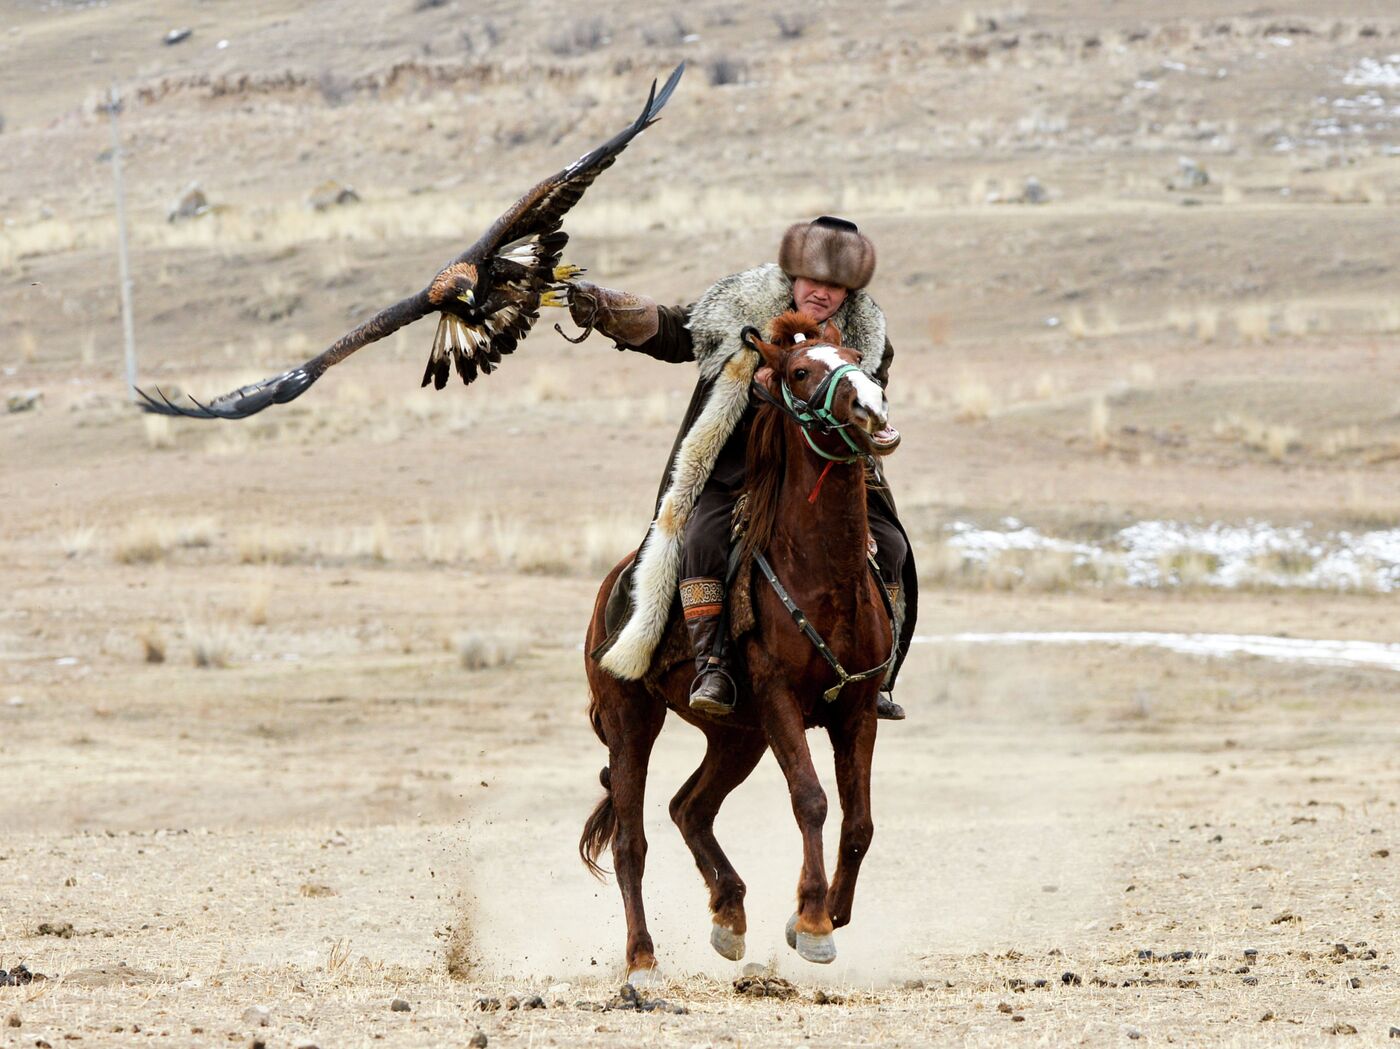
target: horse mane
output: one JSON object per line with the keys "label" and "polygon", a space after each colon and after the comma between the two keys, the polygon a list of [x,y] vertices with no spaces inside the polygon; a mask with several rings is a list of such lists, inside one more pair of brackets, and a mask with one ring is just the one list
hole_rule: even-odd
{"label": "horse mane", "polygon": [[835,340],[826,339],[824,332],[824,327],[813,320],[804,312],[788,311],[775,319],[771,324],[768,341],[776,346],[790,348],[798,341],[795,337],[799,334],[804,336],[805,341],[829,343],[839,345],[839,337]]}
{"label": "horse mane", "polygon": [[764,551],[770,542],[775,525],[779,494],[785,471],[785,444],[783,430],[785,422],[780,410],[764,402],[758,407],[749,433],[745,466],[746,522],[741,544],[741,559],[748,562],[755,553]]}

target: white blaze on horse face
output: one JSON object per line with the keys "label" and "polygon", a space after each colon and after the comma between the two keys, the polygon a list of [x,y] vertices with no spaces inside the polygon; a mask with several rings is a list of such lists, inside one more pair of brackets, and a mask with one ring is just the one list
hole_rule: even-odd
{"label": "white blaze on horse face", "polygon": [[[888,416],[887,398],[882,388],[864,372],[858,370],[845,374],[844,379],[852,383],[855,390],[857,403],[883,422]],[[843,359],[836,348],[829,346],[818,346],[804,351],[809,358],[826,366],[831,371],[852,362]]]}

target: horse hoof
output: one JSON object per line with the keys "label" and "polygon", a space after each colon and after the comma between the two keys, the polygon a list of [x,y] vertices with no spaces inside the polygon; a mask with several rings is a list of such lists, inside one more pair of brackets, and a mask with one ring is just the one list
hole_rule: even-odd
{"label": "horse hoof", "polygon": [[798,915],[795,911],[788,921],[785,930],[786,941],[789,947],[793,949],[797,949],[796,926],[798,919]]}
{"label": "horse hoof", "polygon": [[626,982],[636,990],[640,990],[659,981],[659,974],[657,969],[653,967],[633,970],[628,974]]}
{"label": "horse hoof", "polygon": [[728,928],[716,922],[712,926],[710,941],[712,946],[720,956],[732,961],[739,961],[745,956],[745,938],[743,934],[734,932]]}
{"label": "horse hoof", "polygon": [[836,952],[834,938],[831,934],[817,935],[798,932],[795,937],[796,941],[796,949],[800,957],[810,962],[821,964],[829,964],[835,960]]}

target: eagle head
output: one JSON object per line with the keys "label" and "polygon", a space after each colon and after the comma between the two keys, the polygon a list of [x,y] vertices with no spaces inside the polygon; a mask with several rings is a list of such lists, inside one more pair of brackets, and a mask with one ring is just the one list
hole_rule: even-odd
{"label": "eagle head", "polygon": [[429,290],[429,300],[435,307],[451,309],[472,308],[476,305],[476,285],[478,273],[475,267],[467,263],[456,263],[440,272],[435,278]]}

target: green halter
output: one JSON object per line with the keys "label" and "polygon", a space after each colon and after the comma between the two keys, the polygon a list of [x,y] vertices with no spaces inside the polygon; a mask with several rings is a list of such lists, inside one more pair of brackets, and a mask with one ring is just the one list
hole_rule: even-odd
{"label": "green halter", "polygon": [[[837,386],[846,373],[860,370],[855,364],[843,364],[828,374],[813,393],[813,400],[821,400],[821,405],[813,407],[812,402],[799,399],[794,396],[785,379],[782,383],[782,394],[787,409],[798,424],[810,449],[823,458],[833,462],[850,463],[862,458],[865,454],[846,432],[849,423],[840,423],[831,412]],[[809,429],[814,426],[825,432],[836,431],[851,452],[848,456],[834,455],[825,451],[816,444]]]}

